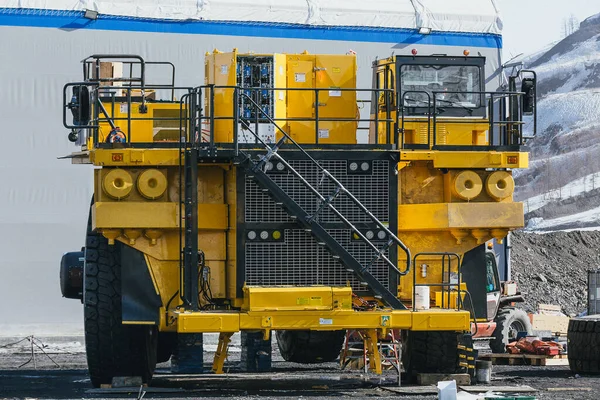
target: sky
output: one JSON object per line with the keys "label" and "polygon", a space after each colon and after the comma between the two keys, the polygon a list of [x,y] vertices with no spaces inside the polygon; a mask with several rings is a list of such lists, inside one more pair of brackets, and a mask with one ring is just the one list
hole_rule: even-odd
{"label": "sky", "polygon": [[573,14],[580,22],[592,15],[600,13],[600,0],[495,0],[502,14],[503,22],[503,33],[504,59],[507,60],[520,53],[530,53],[541,49],[546,45],[561,39],[563,20]]}

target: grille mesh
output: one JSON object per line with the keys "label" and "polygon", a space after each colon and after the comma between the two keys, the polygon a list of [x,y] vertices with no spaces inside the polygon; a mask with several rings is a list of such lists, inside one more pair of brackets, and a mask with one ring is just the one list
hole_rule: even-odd
{"label": "grille mesh", "polygon": [[[246,284],[251,285],[272,286],[285,285],[302,286],[311,285],[344,286],[349,282],[355,292],[368,290],[361,283],[324,249],[318,245],[311,235],[300,229],[285,229],[285,240],[281,242],[255,242],[246,244]],[[361,264],[366,265],[371,261],[375,254],[364,242],[350,240],[350,230],[329,230],[330,234],[352,254]],[[377,261],[368,271],[388,288],[388,271],[384,261]],[[384,243],[375,243],[381,247]]]}
{"label": "grille mesh", "polygon": [[[329,252],[322,248],[310,234],[301,229],[286,229],[284,242],[247,242],[245,246],[245,257],[246,283],[250,285],[274,286],[279,285],[319,285],[344,286],[349,282],[355,292],[366,290]],[[385,160],[377,160],[371,161],[371,174],[348,174],[348,160],[324,160],[319,163],[345,186],[357,199],[381,221],[389,221],[389,162]],[[280,207],[250,178],[245,179],[245,222],[254,226],[263,223],[292,223],[293,219]],[[310,214],[315,212],[319,204],[316,197],[291,173],[270,171],[269,177]],[[326,198],[335,190],[334,184],[327,178],[323,179],[322,173],[312,162],[303,160],[290,160],[289,164]],[[363,265],[367,265],[376,254],[364,242],[351,240],[351,231],[346,229],[332,229],[328,232]],[[345,196],[341,195],[332,203],[351,223],[371,223],[370,218]],[[370,268],[370,272],[388,288],[388,268],[382,261],[378,261]],[[330,209],[324,209],[319,215],[319,220],[327,229],[327,224],[340,222]]]}
{"label": "grille mesh", "polygon": [[[372,164],[372,174],[366,175],[347,175],[347,160],[327,160],[320,162],[336,179],[381,221],[389,221],[389,162],[384,160],[375,160]],[[246,223],[274,222],[284,223],[292,221],[284,210],[277,206],[271,198],[251,179],[247,178],[245,185],[246,202],[245,207]],[[281,173],[271,172],[268,176],[304,209],[311,214],[315,212],[319,203],[316,197],[292,174],[288,172]],[[326,198],[335,190],[335,186],[329,179],[325,178],[315,165],[311,161],[297,160],[288,162],[297,171]],[[372,221],[346,196],[341,195],[332,203],[341,213],[353,223],[367,223]],[[328,223],[339,222],[338,218],[328,209],[324,209],[319,216],[319,221]]]}

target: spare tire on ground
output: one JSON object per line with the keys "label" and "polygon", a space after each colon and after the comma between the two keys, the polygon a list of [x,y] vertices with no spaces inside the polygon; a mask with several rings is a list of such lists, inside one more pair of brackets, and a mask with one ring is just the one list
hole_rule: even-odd
{"label": "spare tire on ground", "polygon": [[569,321],[568,332],[568,348],[567,346],[569,364],[571,371],[575,373],[586,374],[600,374],[600,315],[586,316],[588,317],[573,318]]}
{"label": "spare tire on ground", "polygon": [[346,330],[332,331],[285,330],[276,332],[276,338],[281,355],[286,361],[306,364],[330,362],[334,361],[339,357],[345,338]]}

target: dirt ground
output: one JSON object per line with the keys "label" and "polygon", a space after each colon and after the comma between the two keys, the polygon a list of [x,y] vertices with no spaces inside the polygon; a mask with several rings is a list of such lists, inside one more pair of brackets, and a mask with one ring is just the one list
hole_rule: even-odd
{"label": "dirt ground", "polygon": [[[274,344],[273,372],[268,374],[244,374],[235,372],[219,376],[208,374],[193,376],[171,375],[168,363],[160,364],[152,384],[146,391],[144,398],[167,398],[174,399],[187,398],[218,399],[223,398],[246,399],[299,399],[310,398],[329,399],[352,398],[393,398],[427,400],[437,398],[436,394],[398,394],[392,391],[397,386],[394,372],[387,372],[381,377],[356,371],[341,371],[336,363],[307,366],[283,362]],[[34,346],[35,360],[31,359],[31,343],[27,339],[16,345],[9,345],[19,338],[0,338],[0,398],[88,399],[103,398],[138,398],[138,389],[122,391],[111,389],[107,392],[92,389],[87,375],[85,355],[83,351],[82,338],[74,337],[57,340],[43,338],[36,342],[40,347]],[[539,390],[530,394],[541,400],[577,399],[596,400],[600,391],[600,377],[579,377],[569,371],[568,366],[542,367],[520,366],[494,366],[491,385],[498,386],[515,386],[527,385]],[[240,349],[234,340],[226,368],[235,371]],[[211,352],[207,351],[205,355],[205,370],[210,370]],[[214,346],[210,337],[205,342],[205,350]],[[420,390],[402,386],[410,391]]]}

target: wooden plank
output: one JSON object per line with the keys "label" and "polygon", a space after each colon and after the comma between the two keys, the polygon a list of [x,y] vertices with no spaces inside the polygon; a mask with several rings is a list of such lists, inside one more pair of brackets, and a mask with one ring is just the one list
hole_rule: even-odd
{"label": "wooden plank", "polygon": [[569,363],[568,358],[549,358],[544,361],[545,366],[565,366],[569,365]]}
{"label": "wooden plank", "polygon": [[538,306],[538,311],[541,312],[545,312],[545,311],[561,313],[562,311],[562,307],[558,305],[549,304],[545,304],[539,303]]}
{"label": "wooden plank", "polygon": [[527,385],[519,386],[500,386],[486,385],[482,386],[474,385],[472,386],[459,386],[460,389],[468,392],[477,393],[493,392],[508,393],[531,393],[536,392],[539,390]]}
{"label": "wooden plank", "polygon": [[400,387],[380,386],[380,388],[397,394],[408,395],[426,395],[431,394],[438,395],[438,390],[436,386],[404,386]]}
{"label": "wooden plank", "polygon": [[470,385],[471,382],[469,374],[438,374],[430,373],[432,374],[418,373],[417,376],[417,383],[420,385],[435,385],[441,381],[446,381],[455,380],[458,385]]}
{"label": "wooden plank", "polygon": [[524,365],[541,366],[564,365],[568,365],[568,356],[566,355],[547,356],[543,355],[523,354],[483,354],[478,357],[483,360],[491,360],[493,365]]}
{"label": "wooden plank", "polygon": [[504,358],[509,359],[509,358],[532,359],[551,359],[568,358],[567,354],[562,354],[551,356],[537,354],[517,353],[519,354],[497,353],[490,353],[484,354],[479,355],[479,359],[484,359],[497,358],[495,359]]}
{"label": "wooden plank", "polygon": [[481,359],[488,358],[504,358],[508,359],[513,358],[521,358],[534,359],[545,358],[548,356],[542,355],[530,354],[520,353],[516,354],[500,353],[492,353],[490,354],[482,354],[478,357]]}
{"label": "wooden plank", "polygon": [[553,333],[567,333],[568,329],[569,317],[562,315],[536,314],[531,314],[530,318],[532,325],[533,330],[545,330],[550,331]]}

